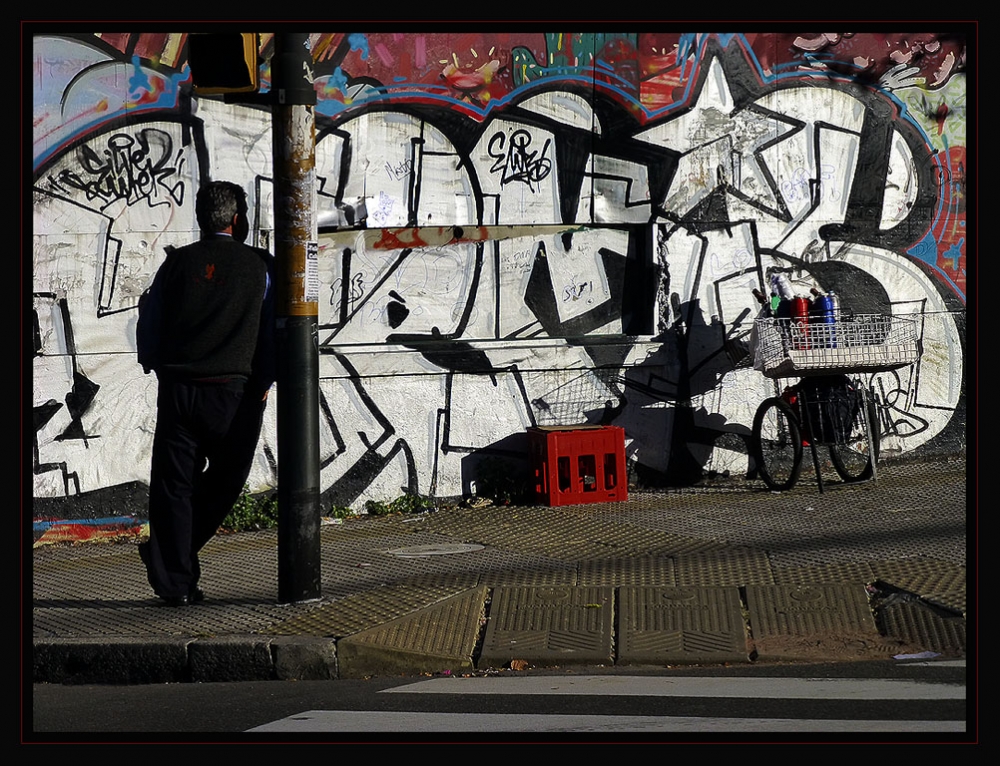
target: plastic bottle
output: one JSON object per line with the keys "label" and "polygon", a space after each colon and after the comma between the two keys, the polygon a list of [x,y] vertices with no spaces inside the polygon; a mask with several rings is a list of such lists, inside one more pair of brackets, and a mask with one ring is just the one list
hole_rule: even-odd
{"label": "plastic bottle", "polygon": [[791,301],[787,299],[781,298],[778,303],[778,307],[775,313],[776,318],[788,320],[791,315]]}
{"label": "plastic bottle", "polygon": [[832,348],[836,346],[834,332],[835,316],[833,299],[830,294],[825,294],[814,288],[812,291],[815,296],[812,303],[811,321],[813,325],[812,337],[814,346]]}
{"label": "plastic bottle", "polygon": [[781,299],[776,290],[772,288],[770,295],[770,306],[772,315],[776,315]]}
{"label": "plastic bottle", "polygon": [[796,297],[790,281],[787,275],[783,273],[776,273],[772,275],[772,287],[775,288],[780,297],[787,300],[792,300]]}
{"label": "plastic bottle", "polygon": [[833,291],[828,291],[827,296],[831,302],[831,306],[834,322],[840,321],[840,317],[841,305],[839,296]]}
{"label": "plastic bottle", "polygon": [[790,302],[790,311],[792,326],[792,348],[801,350],[810,348],[809,337],[809,327],[810,301],[805,295],[797,295]]}

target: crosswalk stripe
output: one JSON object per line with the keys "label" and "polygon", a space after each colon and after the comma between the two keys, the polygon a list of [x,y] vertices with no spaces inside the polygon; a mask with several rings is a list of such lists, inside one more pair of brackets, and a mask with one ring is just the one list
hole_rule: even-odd
{"label": "crosswalk stripe", "polygon": [[439,732],[484,733],[574,733],[591,732],[614,733],[674,732],[789,733],[803,732],[856,733],[876,732],[882,734],[905,733],[953,733],[966,731],[965,721],[919,721],[823,719],[763,719],[712,717],[585,715],[545,714],[547,715],[360,711],[308,711],[247,730],[253,733],[431,733]]}
{"label": "crosswalk stripe", "polygon": [[900,679],[713,677],[575,676],[562,678],[541,676],[518,677],[468,677],[427,679],[403,686],[386,689],[382,693],[542,695],[676,696],[689,697],[776,699],[965,699],[967,690],[963,684],[931,683]]}
{"label": "crosswalk stripe", "polygon": [[[354,732],[430,733],[441,732],[503,733],[592,732],[691,732],[772,733],[776,732],[879,733],[953,733],[966,731],[965,720],[904,720],[730,717],[643,715],[450,713],[401,711],[310,710],[248,730],[256,733]],[[837,678],[707,677],[575,675],[567,676],[456,677],[426,679],[383,690],[378,694],[405,695],[584,695],[614,697],[674,697],[730,699],[808,700],[871,701],[965,700],[967,687],[960,683],[923,682],[906,679]]]}

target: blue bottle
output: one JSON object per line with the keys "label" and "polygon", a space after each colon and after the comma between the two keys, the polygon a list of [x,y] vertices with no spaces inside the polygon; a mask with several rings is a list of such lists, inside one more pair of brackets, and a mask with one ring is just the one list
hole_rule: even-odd
{"label": "blue bottle", "polygon": [[813,288],[814,298],[812,303],[811,322],[819,325],[814,334],[817,344],[829,348],[836,347],[834,328],[836,321],[836,305],[834,293],[824,294]]}

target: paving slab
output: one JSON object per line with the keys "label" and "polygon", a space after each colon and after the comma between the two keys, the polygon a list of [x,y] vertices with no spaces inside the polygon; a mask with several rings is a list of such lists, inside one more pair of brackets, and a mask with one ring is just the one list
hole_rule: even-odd
{"label": "paving slab", "polygon": [[613,587],[498,587],[494,591],[478,667],[506,667],[516,660],[539,666],[557,666],[575,664],[613,664],[612,632],[613,626]]}
{"label": "paving slab", "polygon": [[674,557],[674,569],[677,586],[722,585],[772,584],[774,580],[768,555],[764,550],[739,547],[724,551],[711,551],[694,554],[687,554]]}
{"label": "paving slab", "polygon": [[[887,464],[875,484],[832,485],[822,494],[805,482],[788,494],[767,492],[754,482],[630,494],[629,501],[564,507],[443,508],[422,514],[358,518],[321,526],[323,598],[295,604],[277,603],[277,530],[218,535],[206,546],[203,557],[205,602],[182,609],[167,609],[151,592],[132,539],[79,545],[45,544],[32,550],[32,625],[36,679],[55,682],[160,683],[197,679],[351,677],[381,673],[428,673],[505,667],[518,658],[537,667],[579,663],[592,665],[737,661],[797,660],[822,661],[869,659],[923,651],[964,654],[966,634],[967,539],[963,466]],[[733,592],[741,594],[746,612],[735,618]],[[737,649],[743,619],[749,626],[748,639]]]}
{"label": "paving slab", "polygon": [[340,678],[362,678],[375,675],[416,674],[432,671],[464,672],[474,670],[473,655],[484,614],[487,591],[486,587],[477,587],[374,628],[343,638],[337,642],[337,659]]}
{"label": "paving slab", "polygon": [[881,560],[872,563],[872,569],[875,576],[879,581],[896,588],[918,594],[933,593],[965,592],[967,583],[966,567],[935,559],[921,558]]}
{"label": "paving slab", "polygon": [[451,585],[437,583],[402,585],[381,588],[376,592],[360,593],[319,607],[306,614],[298,615],[270,627],[268,632],[274,635],[307,635],[340,638],[369,631],[379,626],[405,617],[467,590],[469,586],[458,583]]}
{"label": "paving slab", "polygon": [[931,651],[950,656],[964,656],[966,645],[966,621],[956,616],[947,616],[925,603],[917,600],[889,605],[881,610],[879,616],[880,622],[886,635],[925,651]]}
{"label": "paving slab", "polygon": [[834,582],[857,583],[869,583],[875,580],[875,576],[870,564],[866,562],[839,562],[826,564],[779,567],[772,565],[772,570],[775,584],[783,584],[805,585],[813,583],[830,583]]}
{"label": "paving slab", "polygon": [[734,587],[637,587],[631,586],[618,589],[618,649],[617,664],[682,664],[716,662],[749,662],[746,631],[739,591]]}
{"label": "paving slab", "polygon": [[880,638],[864,584],[829,583],[808,585],[751,585],[745,588],[750,627],[758,659],[782,659],[817,658],[816,638],[839,642],[843,640],[875,643]]}
{"label": "paving slab", "polygon": [[650,585],[671,586],[676,584],[673,559],[661,556],[643,556],[620,559],[597,559],[580,562],[578,584],[582,586]]}

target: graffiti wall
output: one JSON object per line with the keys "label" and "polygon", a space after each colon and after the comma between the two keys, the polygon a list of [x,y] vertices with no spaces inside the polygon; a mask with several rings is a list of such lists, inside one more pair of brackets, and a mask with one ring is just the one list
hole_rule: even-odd
{"label": "graffiti wall", "polygon": [[[319,324],[322,488],[325,503],[356,507],[409,492],[448,498],[474,493],[483,461],[525,462],[527,426],[613,423],[625,429],[630,478],[639,485],[683,485],[720,476],[752,476],[747,443],[755,407],[779,385],[751,367],[749,331],[759,308],[752,293],[780,271],[801,291],[835,291],[852,312],[902,315],[916,320],[924,353],[917,365],[871,377],[885,459],[965,451],[966,181],[966,38],[960,31],[906,34],[434,33],[312,34],[321,291]],[[274,224],[270,116],[267,107],[193,95],[183,33],[33,35],[32,40],[33,489],[37,516],[57,503],[62,514],[120,514],[122,498],[141,506],[155,422],[155,380],[135,363],[137,298],[171,246],[197,237],[193,201],[206,179],[233,179],[249,191],[256,245],[271,247]],[[275,408],[271,404],[250,481],[254,491],[277,482]],[[261,34],[262,78],[267,90],[273,36]]]}

